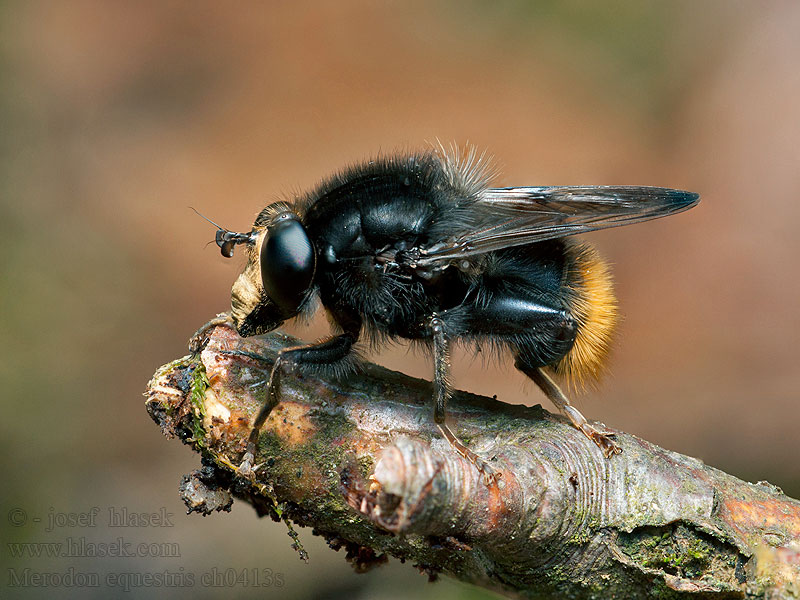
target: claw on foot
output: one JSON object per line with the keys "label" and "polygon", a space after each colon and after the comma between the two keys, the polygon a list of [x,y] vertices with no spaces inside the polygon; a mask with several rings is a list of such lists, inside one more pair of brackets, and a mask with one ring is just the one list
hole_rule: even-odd
{"label": "claw on foot", "polygon": [[502,476],[502,472],[496,470],[486,462],[476,456],[477,462],[473,463],[479,471],[483,474],[484,484],[488,487],[490,487],[497,484],[499,480]]}
{"label": "claw on foot", "polygon": [[204,347],[208,340],[208,335],[211,330],[218,326],[226,326],[232,328],[234,327],[230,313],[220,313],[199,328],[189,339],[188,345],[191,352],[196,353],[200,351]]}
{"label": "claw on foot", "polygon": [[236,470],[237,475],[247,479],[254,477],[254,465],[253,465],[255,458],[253,454],[249,451],[245,452],[245,453],[241,463]]}
{"label": "claw on foot", "polygon": [[605,431],[600,431],[590,425],[587,424],[581,428],[585,435],[595,443],[601,450],[607,459],[622,452],[622,448],[614,442],[615,434]]}
{"label": "claw on foot", "polygon": [[561,408],[563,413],[569,418],[573,425],[581,431],[600,448],[606,458],[610,458],[614,455],[622,452],[622,449],[612,439],[616,437],[614,433],[606,431],[600,431],[588,422],[584,416],[574,407],[567,404]]}
{"label": "claw on foot", "polygon": [[477,470],[481,473],[485,485],[489,487],[496,485],[502,476],[502,472],[497,470],[486,461],[464,446],[459,447],[455,446],[456,451],[474,465]]}
{"label": "claw on foot", "polygon": [[252,481],[255,479],[256,471],[263,466],[264,463],[255,464],[254,450],[248,449],[244,455],[242,461],[236,470],[236,474],[241,477]]}
{"label": "claw on foot", "polygon": [[438,424],[439,428],[445,438],[459,454],[473,464],[476,468],[483,476],[484,482],[487,487],[494,485],[501,478],[502,473],[496,470],[485,461],[463,444],[447,426],[443,424]]}

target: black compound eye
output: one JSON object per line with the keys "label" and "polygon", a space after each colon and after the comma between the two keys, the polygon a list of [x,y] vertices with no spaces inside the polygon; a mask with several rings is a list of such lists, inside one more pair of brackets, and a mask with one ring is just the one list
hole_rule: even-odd
{"label": "black compound eye", "polygon": [[288,316],[296,314],[312,282],[315,269],[315,256],[313,247],[302,224],[291,216],[280,216],[269,227],[262,243],[260,259],[262,282],[265,292],[276,305]]}

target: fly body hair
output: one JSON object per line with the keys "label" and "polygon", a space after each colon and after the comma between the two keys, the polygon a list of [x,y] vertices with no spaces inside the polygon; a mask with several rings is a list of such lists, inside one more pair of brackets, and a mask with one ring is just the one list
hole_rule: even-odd
{"label": "fly body hair", "polygon": [[578,322],[577,334],[573,347],[560,361],[551,367],[553,373],[565,381],[571,389],[579,389],[597,382],[605,371],[614,333],[619,320],[616,298],[609,266],[593,246],[586,243],[572,241],[565,246],[566,260],[565,284],[568,290],[567,301],[570,311]]}

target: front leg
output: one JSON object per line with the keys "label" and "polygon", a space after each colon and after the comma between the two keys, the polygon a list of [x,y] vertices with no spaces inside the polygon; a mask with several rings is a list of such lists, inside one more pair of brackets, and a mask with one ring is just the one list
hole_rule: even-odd
{"label": "front leg", "polygon": [[484,481],[488,485],[495,483],[500,476],[492,467],[463,444],[446,424],[446,409],[447,403],[452,394],[452,386],[450,380],[449,344],[445,330],[445,324],[439,316],[434,313],[429,322],[429,328],[433,338],[434,356],[434,420],[443,435],[456,451],[472,463],[484,477]]}
{"label": "front leg", "polygon": [[188,342],[189,349],[193,353],[199,352],[208,343],[208,335],[211,330],[218,326],[225,326],[235,330],[235,328],[230,311],[218,314],[198,329],[191,337]]}
{"label": "front leg", "polygon": [[256,417],[249,435],[245,455],[238,471],[240,475],[251,476],[260,430],[273,409],[280,403],[282,373],[284,369],[292,370],[327,371],[341,372],[344,368],[341,363],[347,358],[359,336],[361,322],[358,317],[339,311],[331,311],[333,323],[342,329],[343,333],[329,338],[320,342],[284,349],[280,351],[271,371],[267,391],[267,397]]}
{"label": "front leg", "polygon": [[271,412],[280,403],[282,370],[303,370],[303,368],[318,369],[335,368],[335,363],[347,357],[356,339],[350,332],[329,338],[321,342],[284,349],[280,351],[271,371],[267,392],[267,398],[257,415],[249,435],[245,459],[254,457],[260,430]]}

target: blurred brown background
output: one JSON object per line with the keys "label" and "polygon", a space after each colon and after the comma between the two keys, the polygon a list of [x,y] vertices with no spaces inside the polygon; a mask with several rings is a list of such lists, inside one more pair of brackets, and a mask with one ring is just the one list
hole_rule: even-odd
{"label": "blurred brown background", "polygon": [[[599,389],[576,400],[586,414],[752,481],[767,479],[800,498],[797,433],[800,422],[800,372],[793,352],[800,341],[800,279],[798,275],[800,200],[800,5],[794,2],[510,2],[266,3],[254,5],[196,2],[127,3],[82,0],[0,4],[0,153],[2,341],[2,557],[4,585],[13,573],[97,572],[101,588],[9,586],[9,597],[41,597],[55,591],[67,597],[356,597],[483,597],[453,581],[431,585],[409,565],[396,563],[360,577],[307,530],[300,533],[313,562],[301,564],[282,525],[258,519],[249,507],[237,503],[231,515],[185,516],[176,490],[180,475],[198,466],[198,457],[175,441],[167,442],[145,412],[141,393],[156,367],[185,353],[186,338],[211,315],[226,308],[240,261],[225,261],[212,243],[214,229],[186,208],[191,204],[224,226],[243,231],[263,205],[294,189],[307,188],[334,169],[382,150],[417,147],[434,140],[470,142],[491,152],[502,169],[499,185],[636,184],[685,188],[703,194],[699,208],[668,219],[589,236],[614,264],[623,321],[609,377]],[[122,536],[125,542],[175,543],[181,557],[97,558],[15,557],[8,543],[77,540],[107,544]],[[464,354],[456,363],[457,386],[515,402],[538,403],[545,399],[508,365],[484,367]],[[252,579],[229,588],[203,586],[200,575],[215,568],[228,573],[267,568],[280,575],[284,586],[258,587]],[[150,512],[163,508],[172,514],[173,527],[109,528],[108,509]],[[377,356],[382,364],[427,378],[431,367],[399,346]],[[137,582],[129,593],[104,578],[121,574],[182,573],[183,585]],[[49,515],[82,513],[98,506],[96,526],[46,529]],[[293,332],[309,339],[326,333],[323,318]]]}

